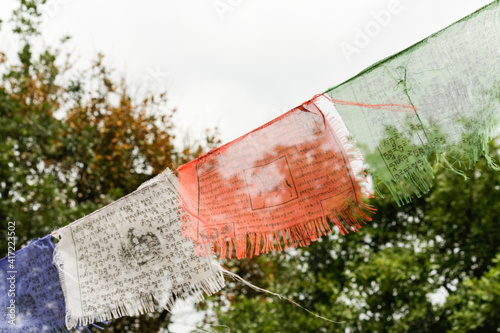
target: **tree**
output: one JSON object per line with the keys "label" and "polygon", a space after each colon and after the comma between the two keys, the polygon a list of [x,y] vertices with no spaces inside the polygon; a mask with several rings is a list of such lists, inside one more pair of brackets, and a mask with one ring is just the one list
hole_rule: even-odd
{"label": "tree", "polygon": [[[0,248],[3,254],[7,253],[7,221],[16,221],[17,248],[36,237],[41,237],[133,191],[143,182],[169,167],[173,169],[220,143],[215,132],[207,132],[206,141],[179,147],[174,145],[174,124],[171,118],[176,111],[168,108],[165,92],[146,92],[144,96],[131,96],[125,81],[115,79],[116,75],[106,66],[103,55],[99,55],[89,70],[78,72],[73,69],[71,55],[64,53],[67,36],[54,48],[44,48],[40,51],[34,51],[41,38],[39,31],[40,7],[45,0],[21,0],[12,17],[13,33],[19,36],[22,46],[15,59],[7,59],[6,53],[0,52],[0,69],[3,74],[0,83],[0,130],[2,137],[0,144],[0,219],[5,222],[0,225]],[[107,325],[104,332],[156,332],[169,326],[170,314],[165,311],[134,318],[122,318]]]}
{"label": "tree", "polygon": [[[236,283],[228,284],[223,293],[206,301],[205,308],[214,308],[214,313],[208,313],[205,319],[206,326],[225,325],[235,332],[330,332],[334,331],[357,332],[497,332],[500,327],[498,308],[499,292],[500,222],[497,213],[500,209],[500,174],[488,167],[486,159],[481,159],[473,170],[466,172],[468,179],[443,167],[435,167],[434,185],[430,193],[403,207],[398,207],[389,193],[383,193],[386,198],[376,197],[369,203],[378,208],[373,221],[358,232],[342,236],[336,232],[307,247],[291,252],[239,261],[227,260],[224,265],[256,285],[292,298],[307,308],[325,317],[344,323],[332,324],[321,320],[290,304],[267,295],[247,291],[249,287]],[[499,161],[498,147],[492,143],[490,151],[493,159]]]}

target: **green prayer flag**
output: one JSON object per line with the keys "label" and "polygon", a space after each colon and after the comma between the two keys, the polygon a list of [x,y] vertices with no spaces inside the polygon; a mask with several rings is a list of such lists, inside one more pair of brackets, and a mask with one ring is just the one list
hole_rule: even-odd
{"label": "green prayer flag", "polygon": [[349,80],[325,92],[330,97],[365,157],[375,179],[375,188],[386,186],[400,205],[410,201],[412,195],[420,196],[430,190],[433,178],[433,169],[427,158],[432,155],[449,168],[466,176],[462,171],[471,169],[482,154],[486,156],[491,167],[499,169],[488,156],[488,143],[496,131],[500,109],[500,1],[497,0],[459,21],[403,51],[375,64]]}

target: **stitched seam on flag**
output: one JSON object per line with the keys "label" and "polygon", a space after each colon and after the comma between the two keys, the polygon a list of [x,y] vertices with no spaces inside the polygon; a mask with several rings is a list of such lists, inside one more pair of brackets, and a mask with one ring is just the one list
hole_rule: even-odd
{"label": "stitched seam on flag", "polygon": [[[198,203],[197,216],[201,215],[200,214],[200,202],[201,198],[200,187],[200,179],[198,174],[198,170],[199,160],[196,161],[195,169],[197,176],[197,193]],[[199,244],[199,238],[200,232],[199,227],[200,219],[198,218],[196,219],[197,223],[197,229],[196,233],[197,237],[196,243]]]}
{"label": "stitched seam on flag", "polygon": [[[77,274],[78,284],[79,284],[80,279],[78,259],[78,256],[76,244],[74,240],[73,229],[71,226],[69,229],[71,233],[72,241],[74,245],[75,257],[75,261],[76,261],[75,265]],[[80,313],[83,313],[83,307],[82,300],[81,289],[78,285],[78,288],[80,296]]]}
{"label": "stitched seam on flag", "polygon": [[349,178],[353,187],[355,190],[355,194],[359,202],[361,199],[358,195],[358,188],[357,183],[353,181],[352,176],[353,176],[351,167],[350,166],[350,161],[346,160],[346,153],[343,146],[337,142],[340,140],[329,125],[328,123],[327,127],[336,144],[337,144],[337,148],[339,149],[343,159],[345,167],[347,168],[348,172]]}

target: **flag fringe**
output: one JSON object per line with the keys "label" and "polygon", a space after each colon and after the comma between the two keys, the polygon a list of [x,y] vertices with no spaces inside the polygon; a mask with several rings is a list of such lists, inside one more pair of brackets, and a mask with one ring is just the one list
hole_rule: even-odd
{"label": "flag fringe", "polygon": [[[485,128],[482,132],[474,133],[473,141],[475,138],[475,143],[469,151],[463,152],[457,156],[453,156],[452,154],[441,154],[441,158],[449,156],[448,159],[453,160],[453,163],[447,163],[451,164],[452,170],[460,174],[463,173],[462,169],[468,170],[472,170],[481,157],[484,157],[487,163],[488,167],[496,171],[500,171],[500,166],[497,165],[489,155],[489,142],[497,137],[497,128],[498,120],[492,120],[486,129]],[[468,160],[468,166],[463,160]],[[458,163],[458,168],[453,165]]]}
{"label": "flag fringe", "polygon": [[[489,127],[480,133],[475,133],[473,140],[475,141],[471,148],[466,150],[452,146],[444,152],[440,151],[436,152],[436,165],[440,165],[445,168],[467,179],[466,171],[472,170],[481,157],[484,157],[488,166],[493,170],[500,171],[500,167],[496,163],[489,155],[489,142],[496,137],[497,127],[490,124]],[[434,169],[430,162],[426,160],[423,165],[413,172],[407,173],[397,180],[394,177],[390,180],[379,181],[375,186],[375,192],[382,197],[381,187],[385,186],[400,207],[411,202],[413,196],[419,198],[429,192],[433,185],[434,175]]]}
{"label": "flag fringe", "polygon": [[[372,207],[361,203],[359,206],[352,206],[336,213],[315,219],[273,232],[249,233],[236,238],[220,237],[212,240],[212,248],[211,252],[220,255],[221,258],[232,258],[233,251],[238,259],[273,252],[279,252],[286,251],[290,248],[294,248],[307,246],[316,241],[322,236],[332,232],[331,226],[336,225],[342,235],[346,235],[350,231],[357,232],[362,226],[360,222],[364,224],[372,219],[367,215],[374,210]],[[201,244],[197,244],[198,248],[200,254],[207,255]]]}
{"label": "flag fringe", "polygon": [[388,181],[381,181],[374,185],[376,194],[384,197],[380,187],[385,186],[390,193],[392,195],[398,206],[401,206],[410,202],[411,202],[413,194],[414,195],[419,198],[428,192],[432,186],[434,177],[434,171],[430,163],[426,161],[423,167],[419,167],[417,171],[406,173],[397,182],[394,178]]}
{"label": "flag fringe", "polygon": [[[83,316],[76,316],[68,308],[66,312],[66,324],[68,330],[79,326],[85,326],[97,322],[102,322],[111,319],[116,319],[125,316],[138,316],[147,313],[164,310],[170,311],[175,308],[180,308],[203,300],[205,295],[209,296],[217,292],[225,286],[225,282],[222,272],[217,272],[216,274],[199,281],[187,283],[178,288],[160,293],[148,293],[137,298],[125,302],[109,304],[109,309],[95,314]],[[56,248],[54,251],[54,262],[58,268],[61,283],[65,299],[67,300],[68,296],[66,289],[64,269],[61,257]]]}

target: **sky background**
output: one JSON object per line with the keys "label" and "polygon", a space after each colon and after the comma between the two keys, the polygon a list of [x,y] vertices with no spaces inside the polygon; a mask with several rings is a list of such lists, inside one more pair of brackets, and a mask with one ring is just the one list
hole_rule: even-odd
{"label": "sky background", "polygon": [[[235,139],[331,87],[341,83],[377,61],[400,51],[491,2],[487,0],[366,0],[348,1],[308,0],[191,0],[187,1],[159,0],[130,1],[126,0],[49,0],[42,11],[44,20],[42,32],[46,45],[53,45],[63,35],[73,36],[71,47],[79,68],[87,68],[99,51],[106,56],[106,63],[115,68],[118,74],[125,77],[133,91],[154,90],[166,90],[170,107],[179,109],[175,121],[180,133],[188,132],[191,138],[201,138],[205,128],[219,127],[224,142]],[[17,43],[3,31],[0,35],[0,50],[16,50]],[[13,0],[0,0],[0,18],[7,18],[17,2]],[[186,321],[192,325],[194,318],[189,315],[178,317],[178,323]],[[188,331],[194,327],[178,325],[174,332]]]}
{"label": "sky background", "polygon": [[[491,2],[487,0],[361,0],[354,1],[300,0],[192,0],[186,1],[156,0],[131,1],[127,0],[49,0],[42,11],[44,16],[43,35],[47,45],[54,44],[64,33],[74,37],[71,46],[79,67],[86,68],[99,51],[106,55],[106,62],[126,78],[134,92],[149,89],[167,90],[171,107],[179,110],[175,119],[181,133],[188,132],[192,138],[202,137],[205,128],[219,127],[224,142],[235,139],[331,87],[343,82],[378,60],[398,52]],[[0,0],[0,17],[7,17],[16,0]],[[15,43],[4,36],[0,38],[1,48]],[[342,50],[350,47],[351,54]]]}

